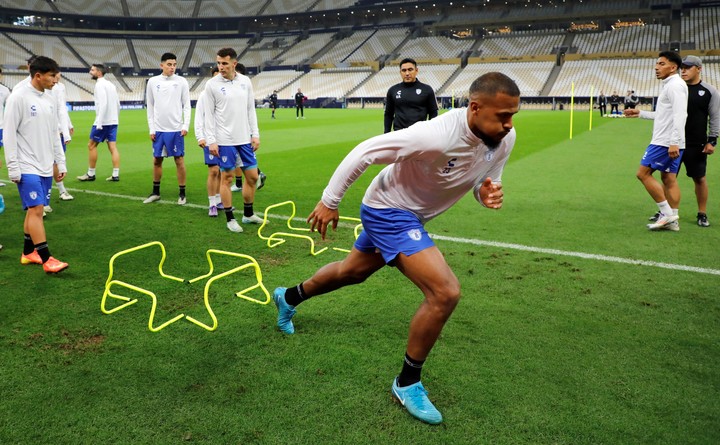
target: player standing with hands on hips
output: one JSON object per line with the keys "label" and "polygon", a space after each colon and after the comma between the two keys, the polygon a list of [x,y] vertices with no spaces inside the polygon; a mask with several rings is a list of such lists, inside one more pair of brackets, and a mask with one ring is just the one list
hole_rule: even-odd
{"label": "player standing with hands on hips", "polygon": [[401,372],[391,385],[392,394],[414,417],[431,424],[442,423],[442,416],[429,399],[421,381],[421,370],[424,363],[461,296],[459,281],[424,228],[425,223],[444,212],[471,190],[477,201],[486,208],[499,209],[503,204],[502,172],[516,140],[512,119],[519,109],[519,90],[515,82],[502,73],[490,72],[476,79],[469,89],[469,107],[450,111],[434,119],[418,123],[409,128],[380,135],[362,142],[352,150],[335,171],[318,204],[308,218],[312,230],[316,229],[325,237],[329,225],[336,229],[339,220],[338,206],[346,191],[371,164],[387,165],[374,179],[364,195],[360,211],[364,229],[346,259],[323,266],[310,278],[293,287],[275,289],[273,296],[278,311],[277,326],[286,334],[294,333],[293,317],[298,304],[313,297],[331,292],[348,285],[359,284],[386,265],[394,266],[420,289],[425,297],[410,323],[406,352]]}

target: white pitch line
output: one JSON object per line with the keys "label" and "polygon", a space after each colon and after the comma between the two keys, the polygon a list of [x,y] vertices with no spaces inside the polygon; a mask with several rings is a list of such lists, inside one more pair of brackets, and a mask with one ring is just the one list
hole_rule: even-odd
{"label": "white pitch line", "polygon": [[[444,241],[481,246],[487,246],[554,255],[575,257],[579,258],[624,264],[636,265],[691,272],[714,275],[720,275],[720,270],[714,269],[651,261],[580,252],[567,251],[529,246],[519,244],[498,242],[431,234],[431,238]],[[67,188],[71,191],[109,197],[142,201],[146,198],[140,197],[73,188]],[[204,209],[208,206],[188,203],[184,207]],[[166,204],[177,205],[176,201],[161,200],[152,204]],[[280,215],[268,215],[269,217],[279,219],[287,217]],[[338,223],[343,227],[354,227],[356,226],[346,223]],[[305,222],[305,219],[297,217],[293,220]]]}
{"label": "white pitch line", "polygon": [[554,255],[567,256],[610,262],[654,267],[675,270],[694,272],[715,275],[720,275],[720,270],[675,264],[633,259],[580,252],[567,251],[529,246],[518,244],[489,241],[451,237],[440,235],[429,235],[434,239],[483,246],[488,246],[512,249],[524,251]]}

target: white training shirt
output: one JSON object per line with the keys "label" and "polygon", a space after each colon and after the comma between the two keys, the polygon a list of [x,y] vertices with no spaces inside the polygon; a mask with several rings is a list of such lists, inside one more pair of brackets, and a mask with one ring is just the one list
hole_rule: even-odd
{"label": "white training shirt", "polygon": [[58,116],[59,131],[63,136],[65,143],[71,141],[71,137],[70,130],[73,126],[69,116],[66,100],[66,88],[62,83],[58,82],[50,91],[56,99]]}
{"label": "white training shirt", "polygon": [[688,93],[688,89],[686,84],[679,74],[669,76],[663,80],[663,86],[656,105],[656,111],[652,112],[641,110],[639,116],[640,118],[649,119],[654,119],[652,138],[650,144],[666,147],[673,145],[677,145],[681,149],[685,149],[685,125],[687,117]]}
{"label": "white training shirt", "polygon": [[476,200],[480,201],[479,188],[485,178],[490,177],[493,182],[500,182],[503,169],[516,140],[516,134],[514,128],[495,149],[490,149],[470,130],[467,120],[467,108],[450,111],[431,120],[419,122],[408,128],[376,136],[361,143],[350,152],[337,168],[323,194],[322,203],[329,208],[336,209],[345,193],[355,180],[372,164],[388,164],[374,179],[368,188],[363,199],[363,204],[376,209],[392,208],[406,210],[415,214],[423,224],[445,211],[472,189]]}
{"label": "white training shirt", "polygon": [[240,145],[250,143],[252,137],[259,137],[259,132],[255,107],[253,89],[250,79],[246,76],[236,72],[233,80],[227,80],[221,75],[215,76],[206,83],[203,105],[205,116],[205,137],[207,145],[217,144],[222,145]]}
{"label": "white training shirt", "polygon": [[96,117],[93,124],[97,129],[101,129],[104,125],[118,125],[119,119],[120,102],[115,85],[110,82],[103,77],[98,77],[94,90],[94,100]]}
{"label": "white training shirt", "polygon": [[161,74],[150,78],[146,87],[147,116],[150,135],[159,132],[171,132],[188,131],[191,118],[191,106],[189,88],[187,80],[176,74],[165,76]]}
{"label": "white training shirt", "polygon": [[4,85],[0,84],[0,129],[3,129],[4,121],[4,107],[7,100],[10,94],[10,90]]}
{"label": "white training shirt", "polygon": [[203,90],[198,97],[196,104],[196,109],[194,121],[194,129],[196,138],[198,142],[205,139],[205,111],[203,107],[205,94],[205,91]]}
{"label": "white training shirt", "polygon": [[19,180],[22,174],[32,174],[47,177],[53,176],[53,163],[57,163],[59,172],[67,172],[64,152],[63,152],[58,131],[58,123],[55,98],[49,90],[42,92],[35,89],[30,82],[14,89],[7,101],[5,117],[4,139],[6,163],[10,180]]}

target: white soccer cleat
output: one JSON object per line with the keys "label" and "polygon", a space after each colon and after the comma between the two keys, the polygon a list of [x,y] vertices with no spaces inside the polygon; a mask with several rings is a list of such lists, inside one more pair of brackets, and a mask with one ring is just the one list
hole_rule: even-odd
{"label": "white soccer cleat", "polygon": [[238,233],[243,232],[242,228],[235,219],[230,220],[232,221],[227,222],[227,228],[232,232]]}
{"label": "white soccer cleat", "polygon": [[160,201],[161,197],[160,195],[151,194],[150,196],[143,201],[143,204],[148,204],[153,202]]}
{"label": "white soccer cleat", "polygon": [[231,191],[233,192],[237,192],[242,191],[242,187],[239,187],[234,184],[232,184],[230,188]]}
{"label": "white soccer cleat", "polygon": [[[663,214],[655,223],[647,224],[647,228],[652,231],[659,230],[666,230],[666,229],[675,231],[679,231],[679,224],[677,224],[679,217],[676,215],[665,215]],[[676,228],[674,229],[670,227],[674,223],[676,224]]]}
{"label": "white soccer cleat", "polygon": [[261,224],[263,223],[263,219],[253,214],[253,215],[249,217],[243,216],[242,219],[242,223],[245,224]]}
{"label": "white soccer cleat", "polygon": [[180,196],[177,201],[178,205],[185,205],[187,201],[185,196]]}
{"label": "white soccer cleat", "polygon": [[64,192],[59,195],[59,198],[64,201],[70,201],[74,199],[74,197],[67,192]]}
{"label": "white soccer cleat", "polygon": [[47,213],[52,213],[53,211],[52,207],[49,205],[47,205],[43,207],[44,212]]}

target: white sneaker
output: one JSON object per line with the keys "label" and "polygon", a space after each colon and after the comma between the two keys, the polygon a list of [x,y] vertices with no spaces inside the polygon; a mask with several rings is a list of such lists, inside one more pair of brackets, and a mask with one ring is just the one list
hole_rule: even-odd
{"label": "white sneaker", "polygon": [[161,196],[159,195],[152,194],[142,202],[145,204],[146,204],[158,201],[161,199]]}
{"label": "white sneaker", "polygon": [[64,192],[59,195],[59,198],[64,201],[69,201],[74,199],[74,197],[67,192]]}
{"label": "white sneaker", "polygon": [[43,209],[45,213],[52,213],[53,211],[52,207],[49,205],[46,206],[45,205]]}
{"label": "white sneaker", "polygon": [[673,223],[676,223],[679,218],[677,215],[662,215],[655,223],[647,224],[647,228],[650,230],[658,230],[667,229],[676,231],[679,230],[679,226],[675,230],[665,226],[669,226]]}
{"label": "white sneaker", "polygon": [[7,185],[3,182],[0,182],[0,187],[4,187]]}
{"label": "white sneaker", "polygon": [[265,221],[264,220],[256,215],[253,214],[253,215],[249,217],[243,216],[242,219],[242,223],[245,224],[261,224]]}
{"label": "white sneaker", "polygon": [[186,203],[186,197],[184,196],[180,196],[182,197],[179,197],[177,202],[179,206],[180,205],[185,205]]}
{"label": "white sneaker", "polygon": [[230,231],[238,233],[243,232],[242,228],[235,219],[230,220],[232,221],[227,222],[227,227]]}
{"label": "white sneaker", "polygon": [[675,232],[679,231],[679,221],[675,221],[667,225],[662,228],[664,230],[677,231]]}
{"label": "white sneaker", "polygon": [[237,192],[242,191],[242,188],[240,187],[238,187],[234,184],[232,184],[230,188],[231,191],[233,192]]}

